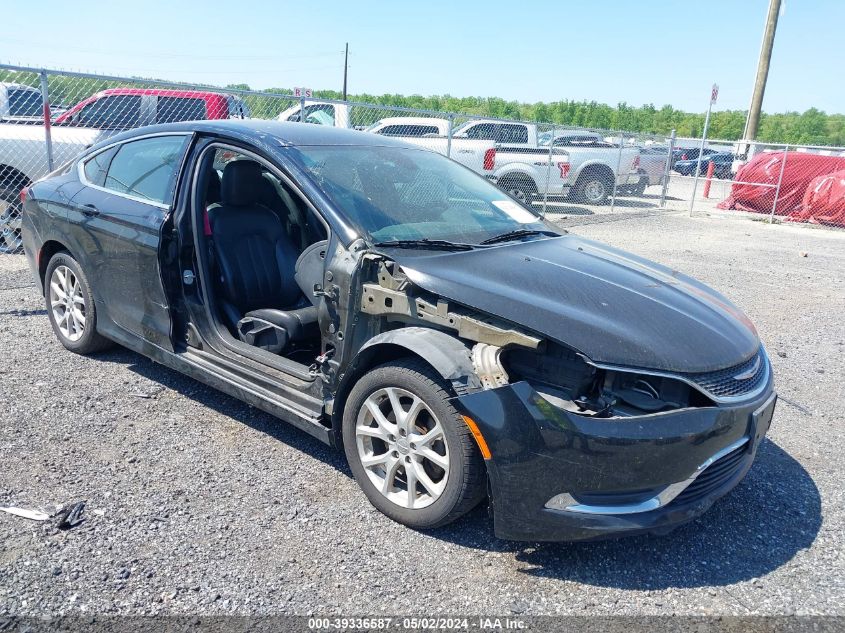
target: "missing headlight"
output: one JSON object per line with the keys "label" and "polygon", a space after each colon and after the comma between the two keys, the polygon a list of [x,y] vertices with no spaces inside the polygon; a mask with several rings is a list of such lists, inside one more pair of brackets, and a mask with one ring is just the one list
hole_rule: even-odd
{"label": "missing headlight", "polygon": [[626,371],[601,369],[589,364],[580,354],[560,345],[548,343],[542,351],[519,349],[506,350],[502,355],[502,362],[511,382],[524,380],[553,405],[583,415],[593,417],[628,417],[692,407],[713,406],[711,401],[684,382],[675,378]]}

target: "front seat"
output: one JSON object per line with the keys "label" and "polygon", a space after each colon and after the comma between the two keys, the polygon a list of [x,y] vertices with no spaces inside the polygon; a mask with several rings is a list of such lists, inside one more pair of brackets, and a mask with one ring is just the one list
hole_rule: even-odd
{"label": "front seat", "polygon": [[318,336],[317,309],[308,303],[295,280],[295,265],[299,252],[288,236],[278,214],[259,203],[262,187],[262,171],[259,163],[249,160],[235,160],[226,165],[222,176],[220,204],[211,206],[208,211],[213,233],[214,259],[219,272],[224,316],[242,341],[278,354],[291,343]]}

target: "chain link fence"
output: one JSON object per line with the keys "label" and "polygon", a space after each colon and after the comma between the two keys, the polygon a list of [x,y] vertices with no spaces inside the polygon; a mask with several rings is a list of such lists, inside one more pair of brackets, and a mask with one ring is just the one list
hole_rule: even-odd
{"label": "chain link fence", "polygon": [[203,119],[261,119],[329,125],[398,138],[452,158],[494,182],[514,198],[554,218],[601,216],[624,213],[686,210],[692,215],[710,213],[719,209],[767,215],[770,219],[845,227],[845,150],[839,148],[797,147],[679,138],[634,132],[579,128],[549,123],[500,119],[462,113],[422,110],[375,104],[300,97],[284,94],[0,65],[0,250],[8,252],[20,249],[20,192],[23,187],[69,161],[91,144],[124,130],[152,124]]}

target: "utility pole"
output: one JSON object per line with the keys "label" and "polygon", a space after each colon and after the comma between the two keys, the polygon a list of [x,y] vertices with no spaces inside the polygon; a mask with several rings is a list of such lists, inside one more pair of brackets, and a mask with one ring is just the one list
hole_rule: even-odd
{"label": "utility pole", "polygon": [[758,65],[755,83],[750,107],[743,137],[747,140],[755,140],[757,136],[762,105],[770,63],[777,23],[781,5],[781,0],[770,0],[769,8]]}
{"label": "utility pole", "polygon": [[348,60],[348,41],[345,47],[345,56],[344,69],[342,97],[345,102],[347,99],[347,82]]}

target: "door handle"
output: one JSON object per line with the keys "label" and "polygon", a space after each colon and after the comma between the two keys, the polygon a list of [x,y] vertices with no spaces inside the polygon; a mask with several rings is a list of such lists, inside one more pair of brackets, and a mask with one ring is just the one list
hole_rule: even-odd
{"label": "door handle", "polygon": [[89,217],[94,217],[99,215],[99,211],[94,204],[86,204],[79,207],[81,212],[85,215]]}

